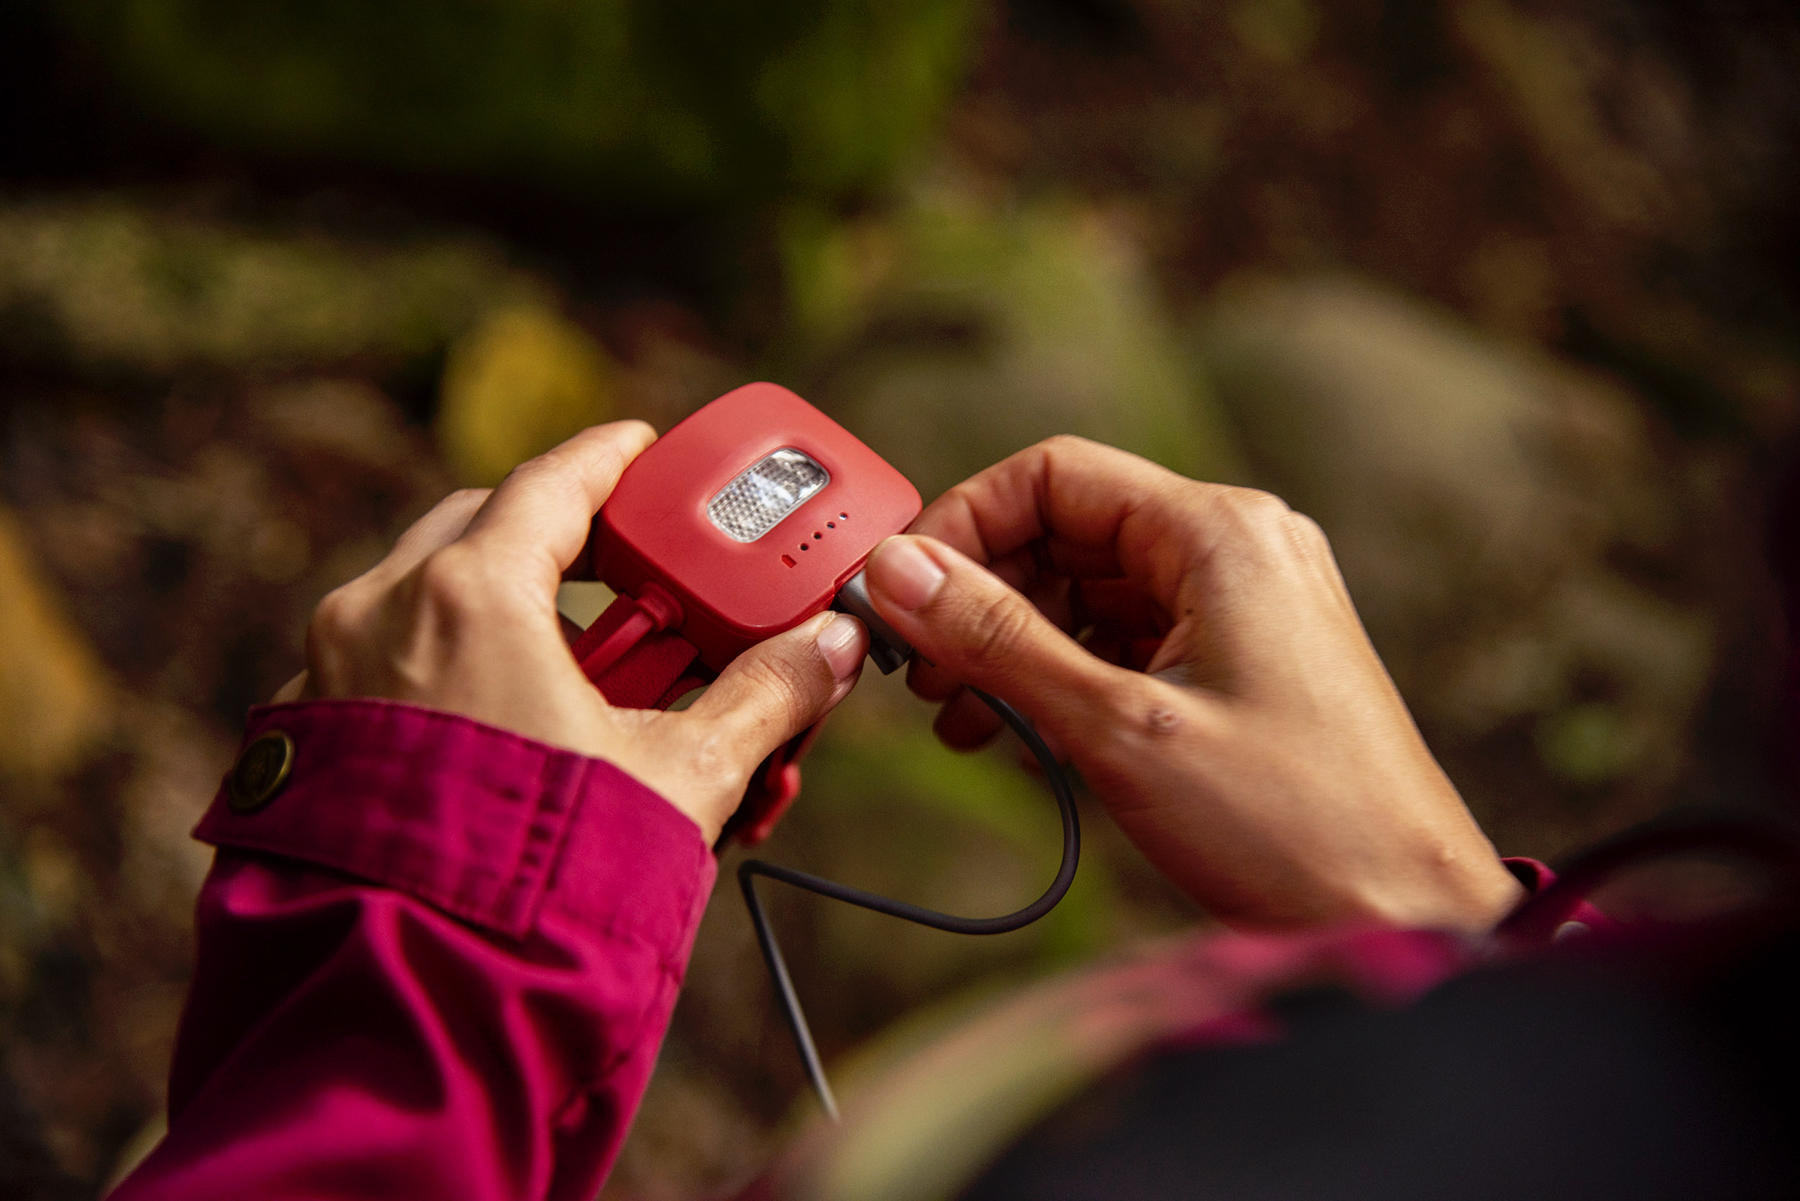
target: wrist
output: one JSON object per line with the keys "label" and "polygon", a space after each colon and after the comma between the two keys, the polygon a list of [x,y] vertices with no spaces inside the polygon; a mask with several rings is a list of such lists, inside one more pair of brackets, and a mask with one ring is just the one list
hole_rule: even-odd
{"label": "wrist", "polygon": [[1498,856],[1490,851],[1461,860],[1447,859],[1438,862],[1439,869],[1402,912],[1389,919],[1391,924],[1412,928],[1444,929],[1479,935],[1492,930],[1528,895],[1524,887]]}

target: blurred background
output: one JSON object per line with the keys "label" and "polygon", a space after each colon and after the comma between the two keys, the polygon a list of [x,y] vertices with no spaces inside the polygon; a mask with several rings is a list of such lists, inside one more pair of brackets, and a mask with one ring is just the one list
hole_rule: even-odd
{"label": "blurred background", "polygon": [[[190,908],[210,853],[186,837],[231,759],[244,711],[298,670],[306,615],[453,485],[486,482],[589,422],[638,415],[663,428],[737,383],[772,378],[822,406],[933,494],[1011,451],[1061,430],[1110,441],[1192,475],[1270,487],[1325,526],[1369,629],[1432,745],[1502,851],[1552,858],[1655,812],[1698,802],[1789,808],[1796,707],[1787,613],[1796,571],[1800,262],[1800,19],[1773,0],[467,0],[5,0],[0,11],[0,1193],[87,1198],[155,1137],[171,1039],[191,962]],[[767,849],[771,858],[959,912],[1001,912],[1036,894],[1058,849],[1051,806],[1005,751],[958,758],[933,745],[925,708],[872,672],[807,764],[805,798]],[[838,1057],[913,1014],[1205,920],[1160,882],[1090,804],[1082,878],[1049,921],[991,941],[934,934],[769,886],[770,903],[825,1053]],[[709,913],[659,1072],[608,1196],[685,1198],[744,1180],[772,1154],[804,1083],[730,885]]]}

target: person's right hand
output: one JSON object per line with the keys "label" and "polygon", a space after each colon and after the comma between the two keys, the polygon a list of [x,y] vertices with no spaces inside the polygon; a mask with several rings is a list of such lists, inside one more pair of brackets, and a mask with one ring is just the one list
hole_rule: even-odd
{"label": "person's right hand", "polygon": [[943,494],[904,535],[878,546],[867,568],[876,609],[918,650],[909,683],[925,698],[945,702],[937,730],[952,746],[973,747],[999,730],[963,685],[972,685],[1014,703],[1066,753],[1135,844],[1186,893],[1221,920],[1250,927],[1293,927],[1343,920],[1476,930],[1492,926],[1523,893],[1429,752],[1364,632],[1320,528],[1266,492],[1194,482],[1122,451],[1063,436],[1023,451]]}

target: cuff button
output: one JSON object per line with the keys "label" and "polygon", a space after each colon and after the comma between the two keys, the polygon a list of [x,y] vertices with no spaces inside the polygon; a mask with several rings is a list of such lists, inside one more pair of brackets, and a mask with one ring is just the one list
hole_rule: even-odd
{"label": "cuff button", "polygon": [[242,751],[228,778],[227,799],[232,811],[244,814],[253,813],[263,808],[278,795],[289,779],[296,754],[295,742],[283,731],[269,731],[257,737]]}

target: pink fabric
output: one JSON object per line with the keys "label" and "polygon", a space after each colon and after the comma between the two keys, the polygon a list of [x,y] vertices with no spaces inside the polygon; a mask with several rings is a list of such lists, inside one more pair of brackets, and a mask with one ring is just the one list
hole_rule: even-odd
{"label": "pink fabric", "polygon": [[[1566,921],[1553,932],[1553,937],[1560,938],[1601,930],[1617,930],[1617,923],[1588,901],[1584,899],[1577,901],[1570,907]],[[1503,862],[1529,893],[1535,895],[1556,881],[1556,873],[1541,861],[1524,857],[1507,857]]]}
{"label": "pink fabric", "polygon": [[[591,1201],[617,1153],[653,1067],[717,867],[696,826],[661,798],[612,765],[441,712],[374,700],[336,700],[253,709],[245,740],[280,729],[296,742],[295,768],[284,791],[258,813],[235,813],[220,794],[195,833],[219,849],[197,907],[199,958],[171,1069],[169,1136],[113,1195],[121,1201],[224,1198],[546,1198]],[[1365,973],[1407,996],[1443,975],[1444,965],[1400,934],[1373,932],[1344,942]],[[1512,859],[1513,870],[1534,890],[1552,878],[1540,863]]]}
{"label": "pink fabric", "polygon": [[444,713],[377,701],[322,701],[253,710],[246,740],[278,728],[296,740],[296,763],[287,788],[259,813],[237,814],[218,798],[196,833],[220,849],[198,904],[199,957],[171,1071],[169,1136],[114,1194],[115,1198],[564,1198],[591,1201],[615,1155],[652,1069],[716,869],[696,825],[616,767]]}

